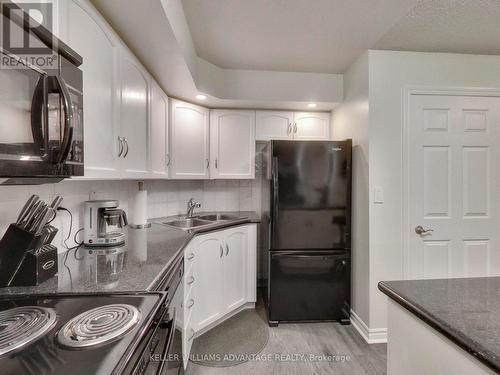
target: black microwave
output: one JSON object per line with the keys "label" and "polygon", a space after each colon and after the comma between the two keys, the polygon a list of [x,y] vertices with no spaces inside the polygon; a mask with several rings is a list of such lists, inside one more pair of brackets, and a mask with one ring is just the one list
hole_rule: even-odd
{"label": "black microwave", "polygon": [[[1,23],[9,22],[9,27],[16,27],[19,33],[24,34],[23,38],[33,45],[44,47],[50,53],[38,56],[17,53],[19,49],[13,48],[2,38],[0,48],[0,184],[35,184],[55,182],[73,176],[83,176],[84,172],[83,96],[83,74],[79,67],[83,62],[80,56],[43,27],[32,29],[26,21],[27,14],[18,15],[9,8],[2,6]],[[17,7],[11,3],[11,7]]]}

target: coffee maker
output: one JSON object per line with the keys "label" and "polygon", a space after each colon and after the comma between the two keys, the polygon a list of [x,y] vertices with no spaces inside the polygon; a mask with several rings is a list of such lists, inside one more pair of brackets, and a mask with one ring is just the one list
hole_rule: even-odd
{"label": "coffee maker", "polygon": [[118,200],[93,200],[84,202],[84,246],[117,246],[125,243],[126,236],[124,230],[125,227],[128,223],[126,214],[122,209],[118,208],[119,204]]}

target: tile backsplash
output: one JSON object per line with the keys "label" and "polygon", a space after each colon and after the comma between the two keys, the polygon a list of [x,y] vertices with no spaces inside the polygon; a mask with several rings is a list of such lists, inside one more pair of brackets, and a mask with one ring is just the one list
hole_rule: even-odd
{"label": "tile backsplash", "polygon": [[[241,211],[245,210],[260,211],[260,180],[201,180],[197,181],[153,180],[145,182],[145,187],[148,192],[148,218],[182,214],[186,212],[187,201],[192,197],[203,205],[201,211]],[[67,242],[69,246],[73,245],[73,234],[82,226],[83,216],[83,202],[90,199],[119,199],[121,207],[130,215],[129,208],[133,206],[132,201],[138,188],[137,181],[97,181],[69,180],[54,184],[31,186],[0,186],[0,232],[2,236],[9,224],[15,221],[20,210],[31,194],[38,194],[43,199],[50,202],[55,195],[61,195],[64,199],[61,205],[71,211],[73,216],[73,226],[71,236]],[[70,219],[68,213],[60,210],[53,224],[58,228],[59,232],[53,243],[61,252],[65,251],[62,240],[67,237],[70,225]]]}

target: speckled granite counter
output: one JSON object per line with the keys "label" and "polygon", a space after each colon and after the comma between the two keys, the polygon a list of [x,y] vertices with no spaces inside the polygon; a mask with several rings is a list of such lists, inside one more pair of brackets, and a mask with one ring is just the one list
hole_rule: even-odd
{"label": "speckled granite counter", "polygon": [[379,289],[392,299],[464,349],[493,370],[500,373],[500,277],[480,278],[394,281],[379,283]]}
{"label": "speckled granite counter", "polygon": [[[156,290],[171,267],[182,258],[184,248],[192,238],[200,232],[195,230],[189,232],[161,224],[162,218],[149,220],[153,223],[150,228],[142,229],[128,229],[127,238],[127,243],[125,247],[95,248],[80,248],[60,254],[58,263],[59,271],[57,276],[37,286],[31,287],[20,287],[0,288],[0,295],[12,294],[81,293],[145,291]],[[256,223],[260,220],[255,212],[223,212],[244,218],[243,223]],[[215,230],[227,226],[232,226],[231,221],[217,226]]]}

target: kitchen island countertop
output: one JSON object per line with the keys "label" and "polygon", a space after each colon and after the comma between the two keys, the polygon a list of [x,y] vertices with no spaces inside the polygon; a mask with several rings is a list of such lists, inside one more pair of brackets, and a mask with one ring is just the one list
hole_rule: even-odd
{"label": "kitchen island countertop", "polygon": [[379,289],[393,300],[475,357],[487,366],[496,372],[500,372],[500,277],[482,277],[474,278],[394,281],[379,282]]}
{"label": "kitchen island countertop", "polygon": [[[172,266],[182,259],[184,249],[191,239],[199,233],[197,230],[186,231],[168,226],[160,223],[164,218],[150,219],[151,227],[142,229],[128,229],[126,246],[122,248],[115,247],[103,248],[88,248],[82,247],[59,254],[58,265],[58,275],[37,286],[0,288],[0,295],[71,293],[135,292],[158,290],[164,277]],[[247,219],[238,221],[239,225],[247,223],[258,223],[260,219],[256,213],[251,211],[223,212],[232,215]],[[217,230],[237,224],[227,223],[219,225],[212,230]],[[117,272],[108,272],[112,268]],[[202,231],[210,231],[209,228]]]}

